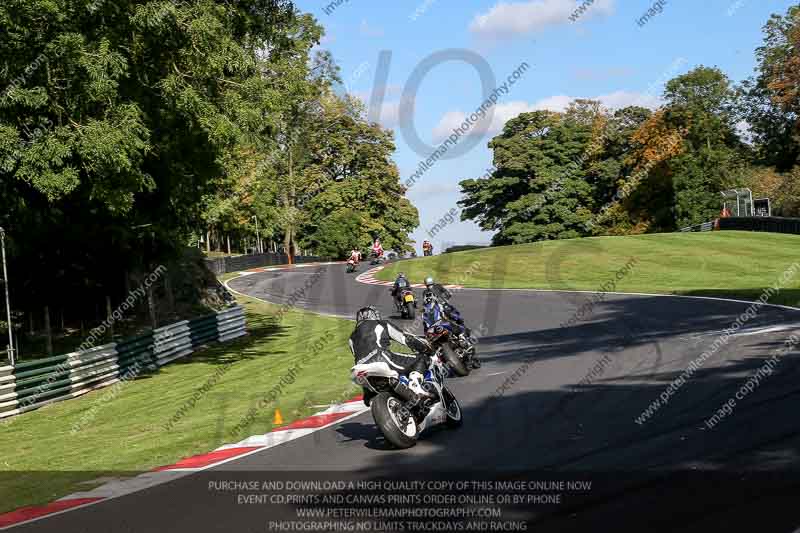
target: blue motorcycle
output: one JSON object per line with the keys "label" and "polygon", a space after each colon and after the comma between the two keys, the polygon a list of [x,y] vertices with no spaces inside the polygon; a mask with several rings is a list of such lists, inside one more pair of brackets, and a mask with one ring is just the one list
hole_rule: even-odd
{"label": "blue motorcycle", "polygon": [[475,367],[477,341],[469,335],[465,327],[456,322],[460,318],[457,314],[449,319],[444,313],[439,302],[434,299],[427,298],[424,308],[423,322],[426,338],[436,350],[441,349],[442,357],[445,362],[457,376],[463,377],[469,375],[471,368]]}

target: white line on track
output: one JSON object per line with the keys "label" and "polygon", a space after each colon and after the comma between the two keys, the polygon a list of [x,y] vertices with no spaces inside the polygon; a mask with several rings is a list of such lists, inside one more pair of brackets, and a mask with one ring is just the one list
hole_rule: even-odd
{"label": "white line on track", "polygon": [[[520,292],[564,293],[569,294],[600,294],[622,296],[638,296],[689,299],[728,302],[752,305],[757,302],[752,301],[719,297],[666,294],[627,292],[607,292],[587,290],[549,289],[525,288],[487,288],[455,286],[448,286],[451,290],[458,291],[497,291]],[[800,307],[765,303],[763,306],[795,311],[800,311]],[[356,281],[367,285],[371,284],[357,276]],[[378,282],[381,283],[387,283],[391,284],[391,282]]]}
{"label": "white line on track", "polygon": [[[794,323],[792,324],[776,325],[770,326],[745,328],[729,335],[732,337],[736,337],[762,335],[786,331],[800,330],[800,323]],[[683,340],[689,340],[712,336],[719,336],[724,334],[726,330],[715,330],[717,331],[712,331],[697,333],[691,335],[678,337]]]}

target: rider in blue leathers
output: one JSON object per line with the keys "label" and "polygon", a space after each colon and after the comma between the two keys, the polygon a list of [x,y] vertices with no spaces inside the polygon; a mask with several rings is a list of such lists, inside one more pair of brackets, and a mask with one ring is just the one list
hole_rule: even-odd
{"label": "rider in blue leathers", "polygon": [[[424,310],[423,315],[423,323],[425,332],[434,325],[451,325],[454,334],[458,336],[463,335],[471,343],[477,342],[472,337],[471,331],[465,324],[460,312],[447,301],[453,296],[448,290],[441,285],[434,282],[433,278],[429,277],[425,279],[426,289],[423,295]],[[477,357],[473,357],[472,363],[474,368],[480,368],[480,362]]]}

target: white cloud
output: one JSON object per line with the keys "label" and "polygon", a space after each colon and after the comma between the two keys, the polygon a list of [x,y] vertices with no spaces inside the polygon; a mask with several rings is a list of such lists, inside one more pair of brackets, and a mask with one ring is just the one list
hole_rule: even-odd
{"label": "white cloud", "polygon": [[[470,24],[470,31],[476,35],[492,38],[507,38],[541,31],[550,26],[569,23],[572,15],[583,1],[577,2],[573,0],[532,0],[524,2],[499,2],[486,13],[477,15]],[[609,15],[613,10],[615,0],[595,0],[593,4],[581,15],[579,21],[595,16]]]}
{"label": "white cloud", "polygon": [[[580,97],[564,95],[555,95],[540,100],[534,103],[530,103],[523,101],[513,101],[495,106],[494,116],[486,134],[495,135],[500,132],[507,121],[523,113],[544,110],[560,112],[565,111],[570,103]],[[620,109],[631,105],[635,105],[655,109],[662,103],[661,99],[653,95],[623,91],[618,91],[611,93],[591,98],[600,101],[602,105],[611,110]],[[450,111],[445,113],[434,128],[432,134],[434,142],[440,142],[447,138],[453,131],[453,129],[460,127],[467,117],[463,111]],[[480,126],[485,123],[485,119],[471,126],[470,135],[480,130]]]}

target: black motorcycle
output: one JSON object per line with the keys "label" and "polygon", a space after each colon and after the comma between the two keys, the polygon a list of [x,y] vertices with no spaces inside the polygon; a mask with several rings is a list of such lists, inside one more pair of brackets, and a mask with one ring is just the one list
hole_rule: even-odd
{"label": "black motorcycle", "polygon": [[416,315],[417,302],[414,294],[411,288],[407,287],[403,287],[398,290],[399,294],[394,297],[395,306],[403,319],[407,319],[414,320]]}
{"label": "black motorcycle", "polygon": [[469,375],[472,368],[478,368],[477,355],[477,340],[467,335],[460,326],[446,320],[440,320],[426,328],[425,335],[428,341],[433,345],[434,349],[440,349],[444,360],[457,376],[463,377]]}

